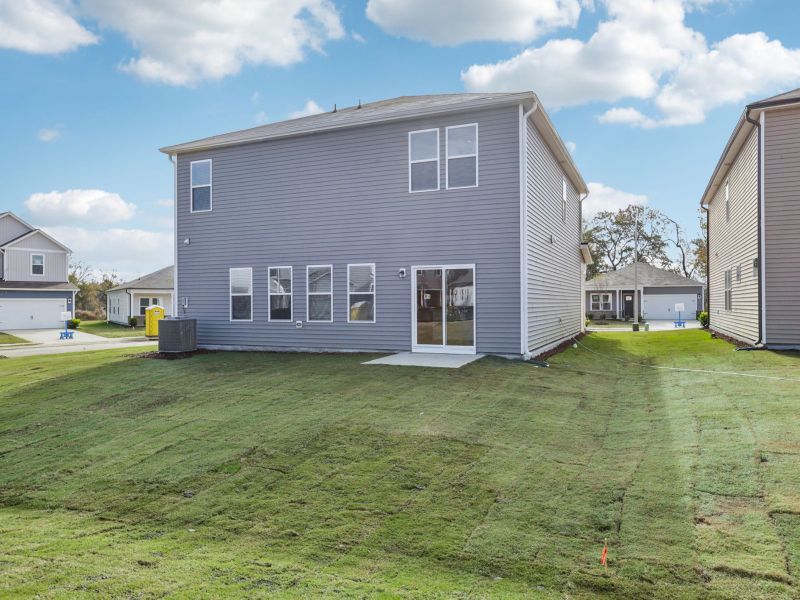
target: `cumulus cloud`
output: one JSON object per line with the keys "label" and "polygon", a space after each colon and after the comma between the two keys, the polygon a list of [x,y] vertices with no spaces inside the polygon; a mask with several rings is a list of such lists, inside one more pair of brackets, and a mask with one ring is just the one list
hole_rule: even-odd
{"label": "cumulus cloud", "polygon": [[607,15],[588,40],[554,39],[541,46],[528,48],[512,58],[495,63],[473,65],[462,72],[462,80],[469,91],[501,91],[536,90],[546,105],[554,108],[579,105],[597,101],[615,103],[625,99],[651,101],[657,113],[651,117],[632,107],[613,107],[599,117],[602,123],[622,123],[644,128],[702,123],[707,112],[722,104],[740,102],[756,94],[767,94],[800,82],[800,50],[787,48],[762,33],[738,34],[709,46],[704,36],[685,24],[686,11],[709,7],[715,0],[603,0]]}
{"label": "cumulus cloud", "polygon": [[294,111],[289,114],[289,118],[292,119],[323,113],[324,109],[320,106],[313,100],[308,100],[301,110]]}
{"label": "cumulus cloud", "polygon": [[601,183],[595,182],[588,183],[589,195],[583,203],[583,217],[590,219],[600,212],[605,211],[616,211],[624,208],[631,204],[641,205],[648,203],[648,197],[645,195],[635,194],[619,190]]}
{"label": "cumulus cloud", "polygon": [[574,142],[570,141],[566,141],[567,142],[564,142],[565,146],[571,154],[575,154],[577,148],[577,144]]}
{"label": "cumulus cloud", "polygon": [[56,128],[41,128],[37,133],[37,137],[40,141],[45,142],[49,142],[57,140],[61,134],[60,130]]}
{"label": "cumulus cloud", "polygon": [[88,223],[106,224],[129,220],[136,214],[136,205],[125,201],[122,197],[117,194],[98,189],[71,189],[64,191],[53,191],[46,193],[33,193],[25,202],[25,206],[38,222],[47,224]]}
{"label": "cumulus cloud", "polygon": [[0,47],[36,54],[57,54],[74,50],[82,46],[98,43],[98,37],[79,23],[72,14],[72,6],[67,0],[0,0]]}
{"label": "cumulus cloud", "polygon": [[308,50],[321,52],[326,42],[346,36],[337,9],[331,0],[241,0],[234,2],[211,0],[200,2],[185,0],[166,2],[159,0],[81,0],[83,12],[105,26],[121,32],[130,39],[139,51],[139,56],[123,62],[122,69],[147,80],[176,85],[191,85],[203,80],[216,80],[239,72],[244,65],[286,66],[302,61]]}
{"label": "cumulus cloud", "polygon": [[113,228],[96,230],[77,227],[55,226],[45,226],[45,231],[69,247],[73,252],[73,260],[83,262],[98,271],[105,272],[115,271],[125,279],[130,279],[172,263],[174,254],[173,234],[168,231],[152,231],[135,228]]}
{"label": "cumulus cloud", "polygon": [[496,0],[489,2],[482,0],[398,0],[369,0],[366,11],[368,18],[389,33],[439,45],[455,45],[467,42],[493,40],[515,42],[530,42],[544,33],[560,27],[576,26],[581,10],[581,3],[577,0]]}

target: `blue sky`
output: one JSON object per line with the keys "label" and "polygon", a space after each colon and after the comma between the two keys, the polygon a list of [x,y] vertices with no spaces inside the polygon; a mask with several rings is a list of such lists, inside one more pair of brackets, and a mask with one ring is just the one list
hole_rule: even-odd
{"label": "blue sky", "polygon": [[172,167],[157,147],[276,120],[317,107],[324,109],[402,95],[468,91],[532,89],[538,92],[564,140],[574,145],[574,158],[593,191],[586,208],[623,206],[632,198],[662,210],[696,232],[698,198],[745,103],[800,86],[800,2],[781,0],[247,0],[220,5],[214,0],[74,0],[0,1],[0,119],[3,135],[0,210],[11,210],[62,239],[76,251],[73,258],[128,278],[171,262]]}

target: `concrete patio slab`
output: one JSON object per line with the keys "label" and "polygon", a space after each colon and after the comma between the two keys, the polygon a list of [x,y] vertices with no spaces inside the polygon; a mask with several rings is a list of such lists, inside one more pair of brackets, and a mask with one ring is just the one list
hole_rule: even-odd
{"label": "concrete patio slab", "polygon": [[384,365],[407,366],[441,368],[451,368],[456,369],[482,358],[485,355],[479,354],[455,354],[402,352],[397,354],[392,355],[368,361],[362,364],[373,365]]}

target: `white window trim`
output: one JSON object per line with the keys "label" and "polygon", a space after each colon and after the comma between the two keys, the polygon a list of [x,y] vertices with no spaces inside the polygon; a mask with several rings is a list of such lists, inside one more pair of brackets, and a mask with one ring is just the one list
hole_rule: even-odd
{"label": "white window trim", "polygon": [[[293,271],[293,266],[268,266],[268,303],[267,310],[268,322],[292,322],[294,315],[294,303],[293,294],[294,290]],[[291,290],[289,293],[281,292],[271,292],[271,271],[274,269],[288,269],[290,273]],[[273,319],[271,315],[271,296],[289,296],[290,300],[290,317],[287,319]]]}
{"label": "white window trim", "polygon": [[[333,302],[333,266],[329,264],[325,265],[306,265],[306,321],[310,323],[332,323],[334,319]],[[310,319],[310,303],[309,298],[313,295],[329,295],[331,307],[330,314],[330,319],[326,320],[314,320]],[[325,268],[330,269],[331,278],[330,279],[330,292],[310,292],[309,279],[310,269]]]}
{"label": "white window trim", "polygon": [[[377,313],[376,290],[377,285],[376,284],[376,263],[353,263],[347,265],[347,322],[357,324],[372,324],[376,323]],[[372,292],[350,292],[350,267],[368,266],[372,267],[373,287]],[[350,299],[351,295],[364,295],[372,293],[373,299],[373,320],[351,320],[351,304]]]}
{"label": "white window trim", "polygon": [[565,223],[567,222],[567,185],[566,178],[562,177],[562,222]]}
{"label": "white window trim", "polygon": [[[46,261],[45,254],[36,252],[38,253],[30,253],[30,276],[35,277],[44,277],[46,272],[46,267],[45,265]],[[36,274],[32,271],[34,266],[33,261],[34,256],[41,256],[42,260],[42,274]]]}
{"label": "white window trim", "polygon": [[[253,271],[252,267],[236,267],[234,268],[229,268],[229,322],[237,323],[244,322],[252,322],[253,320],[254,296],[253,291]],[[231,275],[233,270],[248,270],[250,274],[250,294],[233,294],[231,290]],[[250,311],[250,319],[232,319],[232,300],[234,296],[251,296]]]}
{"label": "white window trim", "polygon": [[[204,160],[191,161],[189,170],[190,178],[190,214],[212,212],[213,208],[213,168],[212,159],[202,159]],[[209,163],[209,184],[199,185],[194,185],[192,182],[192,166],[199,163],[203,163],[205,162]],[[193,210],[193,189],[201,187],[209,187],[209,208],[204,210]]]}
{"label": "white window trim", "polygon": [[[446,127],[446,132],[445,139],[446,143],[445,162],[445,177],[446,189],[467,189],[479,187],[479,128],[478,123],[467,123],[463,124]],[[466,186],[449,186],[449,160],[452,159],[474,157],[475,157],[476,170],[475,177],[475,184]],[[449,142],[449,129],[475,126],[475,154],[469,154],[449,156]]]}
{"label": "white window trim", "polygon": [[730,219],[730,181],[728,177],[725,182],[725,202],[726,220],[729,221]]}
{"label": "white window trim", "polygon": [[[595,311],[607,312],[613,310],[612,302],[611,293],[590,293],[590,310]],[[600,296],[599,304],[594,301],[594,296]],[[604,304],[609,304],[609,309],[602,308]],[[594,307],[597,305],[597,308]]]}
{"label": "white window trim", "polygon": [[[441,190],[440,171],[440,136],[438,127],[430,129],[418,130],[408,132],[408,189],[409,193],[421,193],[437,191]],[[412,174],[411,170],[412,164],[430,162],[434,159],[414,160],[411,159],[411,138],[413,134],[436,132],[436,174],[437,184],[436,188],[420,190],[412,190]]]}

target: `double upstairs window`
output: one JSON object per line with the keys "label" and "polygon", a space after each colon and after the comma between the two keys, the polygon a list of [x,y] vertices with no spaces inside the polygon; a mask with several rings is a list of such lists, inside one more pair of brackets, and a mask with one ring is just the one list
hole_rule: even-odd
{"label": "double upstairs window", "polygon": [[192,213],[208,212],[212,210],[212,161],[209,159],[204,160],[194,161],[190,163],[190,169],[191,205],[190,209]]}
{"label": "double upstairs window", "polygon": [[[445,127],[445,189],[455,189],[477,187],[479,182],[478,171],[478,123]],[[437,191],[441,189],[440,178],[440,129],[435,128],[409,132],[408,137],[409,177],[409,192]]]}

